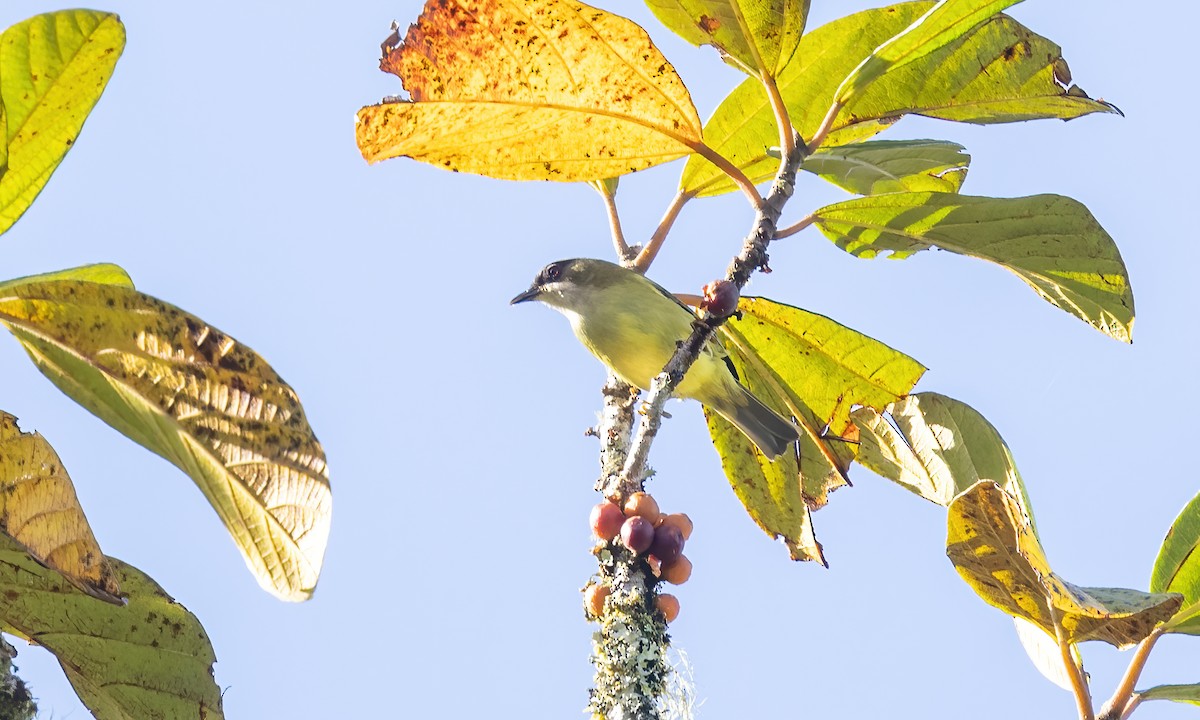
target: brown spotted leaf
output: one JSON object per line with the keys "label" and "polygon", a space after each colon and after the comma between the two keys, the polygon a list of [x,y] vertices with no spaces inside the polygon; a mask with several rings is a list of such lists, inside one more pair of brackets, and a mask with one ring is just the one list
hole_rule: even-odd
{"label": "brown spotted leaf", "polygon": [[80,698],[98,720],[140,720],[154,718],[223,719],[221,691],[213,680],[214,653],[207,635],[197,619],[145,574],[113,557],[104,559],[119,583],[124,604],[104,603],[82,592],[58,572],[34,562],[14,540],[0,534],[0,625],[5,631],[42,646],[55,655]]}
{"label": "brown spotted leaf", "polygon": [[220,516],[262,586],[284,600],[307,600],[315,587],[323,559],[330,524],[331,497],[323,450],[308,424],[296,394],[262,358],[227,335],[182,310],[123,285],[64,280],[40,281],[0,285],[0,321],[13,332],[42,372],[64,392],[125,435],[172,462],[193,478]]}
{"label": "brown spotted leaf", "polygon": [[700,144],[701,124],[683,81],[639,26],[624,18],[572,0],[429,0],[422,15],[397,47],[385,47],[381,68],[400,77],[411,98],[361,108],[357,116],[356,138],[363,157],[371,163],[403,155],[448,169],[513,180],[593,181],[615,177],[681,157]]}
{"label": "brown spotted leaf", "polygon": [[34,560],[61,573],[66,580],[84,592],[106,601],[119,603],[116,579],[102,553],[80,505],[71,481],[56,452],[40,434],[21,432],[15,417],[0,410],[0,530],[21,545]]}
{"label": "brown spotted leaf", "polygon": [[710,45],[718,49],[726,62],[754,77],[764,74],[775,76],[790,60],[801,38],[808,15],[810,0],[647,0],[647,4],[663,24],[694,45]]}
{"label": "brown spotted leaf", "polygon": [[1160,623],[1172,617],[1181,605],[1182,596],[1176,593],[1147,593],[1131,589],[1080,587],[1067,582],[1052,572],[1030,522],[1020,503],[993,481],[980,481],[950,503],[948,517],[947,554],[964,580],[987,602],[1010,615],[1028,620],[1049,634],[1057,636],[1056,628],[1061,628],[1067,641],[1072,644],[1097,639],[1121,648],[1140,642]]}

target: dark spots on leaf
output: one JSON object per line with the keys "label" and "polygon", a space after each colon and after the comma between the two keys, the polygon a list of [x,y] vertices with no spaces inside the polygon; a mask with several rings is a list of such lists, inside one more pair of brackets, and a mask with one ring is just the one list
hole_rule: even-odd
{"label": "dark spots on leaf", "polygon": [[722,26],[719,20],[713,17],[705,15],[702,15],[699,19],[698,26],[702,31],[708,34],[713,34]]}

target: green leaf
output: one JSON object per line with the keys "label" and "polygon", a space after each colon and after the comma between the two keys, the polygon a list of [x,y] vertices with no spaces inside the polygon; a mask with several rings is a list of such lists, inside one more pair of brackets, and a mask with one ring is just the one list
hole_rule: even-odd
{"label": "green leaf", "polygon": [[742,382],[759,398],[786,417],[794,417],[802,430],[799,447],[801,488],[808,506],[818,508],[826,504],[828,493],[846,483],[845,475],[855,452],[850,408],[859,405],[882,408],[910,390],[926,369],[917,361],[871,338],[814,313],[763,298],[743,297],[739,305],[742,317],[722,324],[719,336],[731,356]]}
{"label": "green leaf", "polygon": [[[1001,14],[948,45],[879,79],[837,117],[824,148],[863,140],[883,130],[907,113],[980,124],[1011,122],[1041,118],[1068,119],[1097,112],[1115,112],[1111,106],[1064,87],[1070,75],[1060,47]],[[856,13],[827,24],[804,36],[790,64],[781,73],[777,81],[794,125],[804,138],[811,138],[831,106],[839,83],[876,47],[904,29],[933,6],[929,2],[913,2]],[[703,127],[705,143],[732,161],[756,183],[772,178],[779,165],[777,151],[769,150],[779,142],[773,112],[759,81],[748,78],[725,99]],[[712,196],[736,189],[724,172],[697,155],[687,161],[680,183],[681,190],[694,196]]]}
{"label": "green leaf", "polygon": [[647,0],[647,5],[664,25],[694,45],[711,45],[720,51],[728,63],[754,77],[764,71],[771,76],[777,75],[791,58],[802,36],[811,0]]}
{"label": "green leaf", "polygon": [[962,577],[983,600],[1012,616],[1024,618],[1057,637],[1056,628],[1061,628],[1067,641],[1073,643],[1097,640],[1125,648],[1142,640],[1160,623],[1168,619],[1179,609],[1183,597],[1177,594],[1152,594],[1130,589],[1081,587],[1067,582],[1052,572],[1027,516],[1017,500],[991,481],[981,481],[954,499],[948,509],[947,554]]}
{"label": "green leaf", "polygon": [[1149,700],[1160,699],[1195,705],[1200,705],[1200,684],[1175,684],[1173,685],[1160,685],[1135,693],[1142,700]]}
{"label": "green leaf", "polygon": [[88,115],[104,90],[125,45],[125,29],[116,14],[87,10],[66,10],[36,16],[7,29],[0,38],[0,95],[7,121],[7,171],[0,179],[0,233],[8,230],[32,203],[77,138]]}
{"label": "green leaf", "polygon": [[844,81],[836,96],[843,103],[859,95],[869,85],[885,74],[925,57],[965,35],[982,22],[1022,0],[941,0],[924,15],[903,31],[880,46],[857,67]]}
{"label": "green leaf", "polygon": [[859,407],[850,416],[859,429],[860,444],[857,461],[877,474],[932,502],[945,506],[965,490],[984,480],[996,482],[1001,488],[1017,499],[1023,513],[1033,519],[1028,497],[1011,452],[996,429],[978,412],[966,404],[940,394],[927,392],[907,396],[888,407],[886,415],[871,407]]}
{"label": "green leaf", "polygon": [[873,258],[883,252],[898,260],[933,247],[993,262],[1013,272],[1047,301],[1121,342],[1131,342],[1134,303],[1126,269],[1115,243],[1082,203],[1062,196],[1044,195],[1006,199],[968,196],[943,193],[898,193],[845,201],[815,211],[815,224],[842,249],[858,257]]}
{"label": "green leaf", "polygon": [[818,176],[850,192],[862,195],[923,191],[957,193],[966,176],[970,158],[962,146],[952,142],[933,140],[903,140],[899,141],[871,141],[844,145],[821,149],[805,160],[802,169]]}
{"label": "green leaf", "polygon": [[57,657],[79,697],[98,720],[139,720],[143,718],[201,718],[219,720],[223,717],[221,693],[212,676],[215,657],[209,640],[198,620],[142,572],[114,558],[108,558],[127,604],[115,605],[99,601],[74,588],[61,574],[30,559],[16,542],[0,533],[0,621],[6,631],[43,646]]}
{"label": "green leaf", "polygon": [[323,450],[309,426],[295,392],[257,354],[200,319],[166,303],[123,286],[63,280],[9,286],[0,293],[0,320],[15,334],[37,365],[61,390],[122,433],[178,466],[193,478],[222,519],[261,585],[282,599],[298,601],[310,597],[320,572],[330,522],[331,498]]}
{"label": "green leaf", "polygon": [[816,539],[809,510],[802,493],[800,484],[796,480],[798,471],[796,455],[783,454],[773,462],[766,459],[745,437],[736,427],[705,406],[704,412],[713,441],[721,460],[723,469],[739,499],[755,522],[770,536],[782,539],[792,559],[798,561],[815,561],[827,566],[820,543]]}
{"label": "green leaf", "polygon": [[134,285],[132,279],[124,269],[117,265],[108,263],[99,263],[18,278],[6,281],[0,282],[0,292],[14,286],[38,282],[61,280],[74,280],[105,284],[118,285],[132,289]]}
{"label": "green leaf", "polygon": [[1200,635],[1200,551],[1200,497],[1199,493],[1182,510],[1170,528],[1162,544],[1153,568],[1150,585],[1151,590],[1157,592],[1178,592],[1183,594],[1187,605],[1168,625],[1168,630],[1172,632]]}
{"label": "green leaf", "polygon": [[21,432],[14,416],[0,410],[0,528],[14,541],[20,544],[34,561],[58,571],[70,583],[87,594],[109,602],[119,603],[117,583],[80,505],[72,483],[56,452],[40,434]]}

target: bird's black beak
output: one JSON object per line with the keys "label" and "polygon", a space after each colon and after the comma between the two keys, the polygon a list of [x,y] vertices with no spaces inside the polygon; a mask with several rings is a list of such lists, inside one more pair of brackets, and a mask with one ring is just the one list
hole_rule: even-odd
{"label": "bird's black beak", "polygon": [[541,288],[535,284],[527,290],[514,297],[510,302],[511,305],[537,299],[541,292]]}

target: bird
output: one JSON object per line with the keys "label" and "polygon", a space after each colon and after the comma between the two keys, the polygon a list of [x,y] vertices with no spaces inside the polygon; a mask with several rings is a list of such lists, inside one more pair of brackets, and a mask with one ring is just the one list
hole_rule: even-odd
{"label": "bird", "polygon": [[[578,340],[620,379],[639,388],[648,388],[652,379],[662,371],[680,343],[690,335],[696,315],[669,292],[638,272],[601,259],[580,258],[555,261],[542,268],[529,288],[512,299],[510,305],[539,300],[566,316]],[[739,382],[734,366],[720,343],[712,337],[675,391],[677,396],[695,399],[733,424],[770,460],[782,454],[799,438],[797,427],[757,398]]]}

